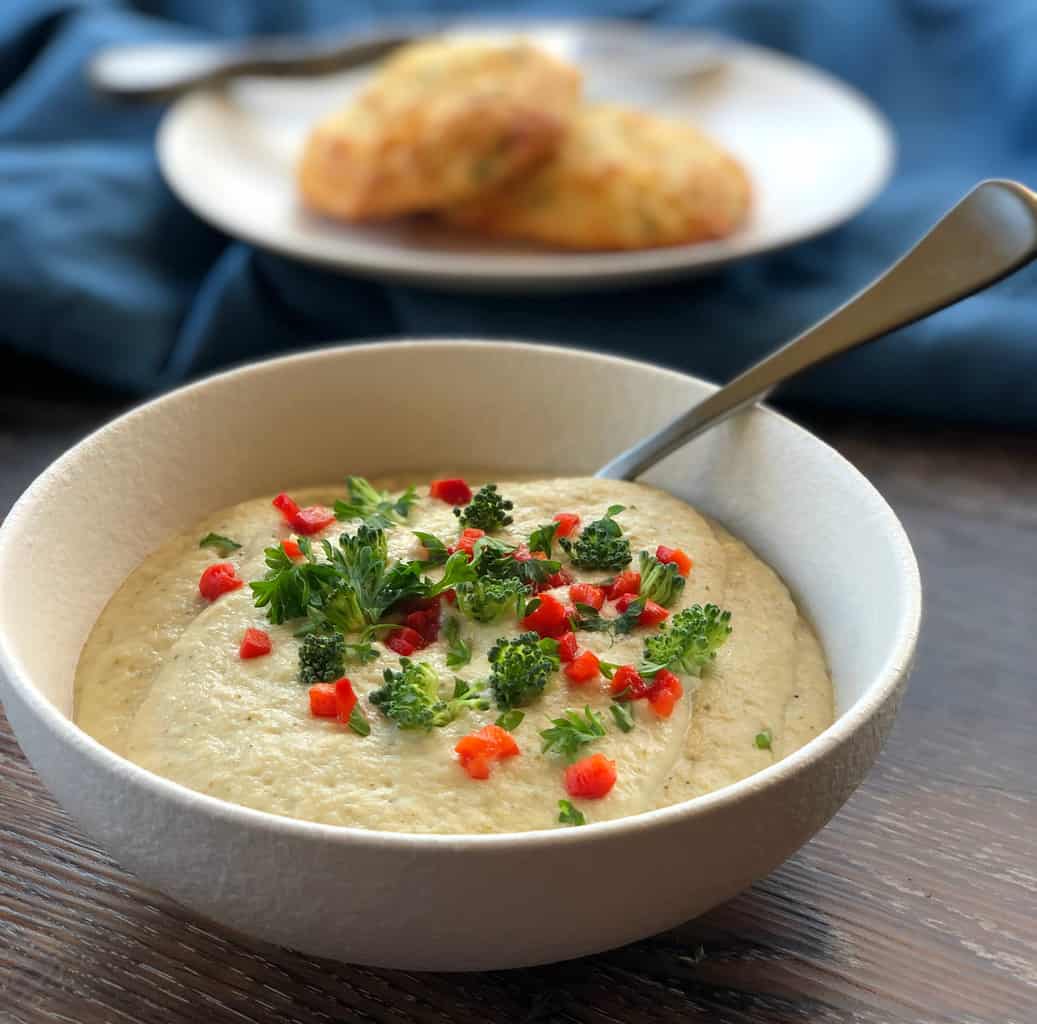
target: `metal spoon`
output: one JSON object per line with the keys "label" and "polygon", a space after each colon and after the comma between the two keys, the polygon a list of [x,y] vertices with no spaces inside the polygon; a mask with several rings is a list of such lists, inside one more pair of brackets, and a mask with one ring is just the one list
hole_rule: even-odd
{"label": "metal spoon", "polygon": [[1021,184],[1004,180],[989,180],[979,184],[951,209],[909,252],[855,297],[676,419],[607,463],[595,475],[602,478],[632,480],[670,453],[733,414],[761,400],[778,385],[809,368],[923,318],[984,289],[1021,268],[1037,256],[1037,195]]}

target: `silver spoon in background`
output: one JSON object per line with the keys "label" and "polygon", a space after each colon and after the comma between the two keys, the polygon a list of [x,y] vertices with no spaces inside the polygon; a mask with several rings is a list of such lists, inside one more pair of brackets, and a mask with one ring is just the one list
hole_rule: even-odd
{"label": "silver spoon in background", "polygon": [[778,385],[809,368],[923,318],[984,289],[1026,265],[1037,256],[1037,196],[1021,184],[1003,179],[981,182],[958,203],[900,260],[852,299],[788,343],[748,369],[675,420],[610,461],[594,475],[601,478],[632,480],[670,453],[733,414],[761,400]]}

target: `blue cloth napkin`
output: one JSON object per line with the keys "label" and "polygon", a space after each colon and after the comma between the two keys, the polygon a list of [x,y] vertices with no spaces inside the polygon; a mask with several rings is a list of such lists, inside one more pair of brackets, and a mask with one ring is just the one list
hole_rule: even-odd
{"label": "blue cloth napkin", "polygon": [[[207,227],[176,201],[160,178],[152,149],[158,110],[112,107],[92,97],[83,81],[84,63],[98,47],[120,41],[218,37],[340,28],[424,9],[489,12],[490,4],[369,0],[2,0],[0,17],[0,347],[33,353],[108,385],[139,393],[153,392],[224,364],[332,340],[419,334],[532,338],[630,353],[722,381],[848,297],[916,240],[944,210],[983,177],[1006,176],[1037,184],[1037,5],[1031,0],[878,0],[865,4],[810,0],[573,0],[563,12],[631,17],[678,25],[704,26],[797,55],[839,75],[870,96],[895,124],[900,153],[895,179],[876,202],[846,226],[784,252],[754,258],[700,279],[588,296],[478,296],[449,294],[341,277],[251,248]],[[970,419],[1028,428],[1037,426],[1037,274],[1030,268],[981,296],[814,372],[785,392],[790,397],[856,410]],[[504,8],[546,15],[557,5],[521,0]]]}

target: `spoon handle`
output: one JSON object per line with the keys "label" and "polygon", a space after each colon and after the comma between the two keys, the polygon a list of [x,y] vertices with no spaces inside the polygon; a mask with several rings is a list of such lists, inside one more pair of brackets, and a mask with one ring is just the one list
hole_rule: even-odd
{"label": "spoon handle", "polygon": [[1019,269],[1037,256],[1037,195],[1015,181],[991,180],[980,183],[942,218],[906,255],[850,300],[790,342],[745,371],[683,415],[609,462],[597,472],[596,477],[632,480],[668,454],[731,415],[765,397],[773,388],[812,366],[878,338],[970,296]]}

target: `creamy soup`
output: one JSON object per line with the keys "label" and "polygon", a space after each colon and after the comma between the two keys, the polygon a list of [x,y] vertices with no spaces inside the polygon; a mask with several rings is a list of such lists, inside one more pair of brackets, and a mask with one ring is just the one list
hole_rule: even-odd
{"label": "creamy soup", "polygon": [[[225,509],[164,544],[133,572],[103,611],[83,650],[76,677],[76,722],[99,741],[148,770],[209,795],[264,811],[331,824],[406,832],[485,833],[564,827],[625,816],[702,795],[763,769],[813,738],[833,720],[833,689],[817,637],[777,575],[725,529],[665,492],[634,483],[568,478],[506,481],[467,504],[462,484],[418,485],[410,502],[400,480],[375,481],[382,506],[367,492],[328,487],[292,495],[299,505],[337,506],[343,520],[321,525],[329,514],[274,507],[269,496]],[[383,610],[349,574],[356,559],[390,573],[399,562],[421,562],[402,575],[411,592]],[[527,550],[550,533],[551,564],[529,568]],[[328,564],[323,539],[339,554],[343,534],[355,538],[349,556]],[[311,579],[309,615],[298,615],[299,580]],[[445,571],[461,582],[430,596]],[[381,516],[386,548],[383,563],[375,529]],[[281,573],[257,592],[248,584]],[[364,613],[379,624],[364,631]]]}

